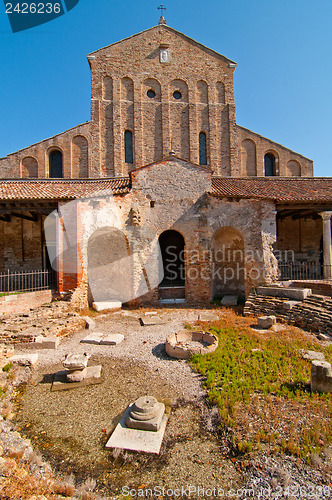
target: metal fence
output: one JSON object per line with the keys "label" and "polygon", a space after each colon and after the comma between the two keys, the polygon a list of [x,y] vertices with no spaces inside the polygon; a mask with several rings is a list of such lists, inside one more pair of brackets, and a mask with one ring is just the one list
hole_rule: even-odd
{"label": "metal fence", "polygon": [[20,271],[8,271],[0,274],[0,293],[19,292],[27,292],[50,289],[55,289],[57,283],[55,270],[42,270]]}
{"label": "metal fence", "polygon": [[326,267],[319,263],[315,262],[302,262],[293,261],[289,262],[278,262],[279,276],[279,280],[325,280],[324,276],[327,276]]}

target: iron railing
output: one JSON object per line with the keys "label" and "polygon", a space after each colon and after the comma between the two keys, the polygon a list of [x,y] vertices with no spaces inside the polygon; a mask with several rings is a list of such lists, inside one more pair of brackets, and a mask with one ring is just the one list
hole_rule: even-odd
{"label": "iron railing", "polygon": [[332,271],[331,266],[327,266],[323,265],[318,262],[306,262],[293,261],[289,262],[278,262],[279,275],[279,279],[282,280],[329,280]]}
{"label": "iron railing", "polygon": [[54,289],[56,288],[56,272],[53,270],[41,270],[19,271],[11,271],[9,270],[4,273],[0,273],[0,293],[21,292],[30,292],[39,290]]}

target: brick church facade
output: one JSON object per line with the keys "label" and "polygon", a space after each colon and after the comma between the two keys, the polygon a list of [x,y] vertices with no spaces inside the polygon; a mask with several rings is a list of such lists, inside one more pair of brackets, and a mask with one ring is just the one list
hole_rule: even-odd
{"label": "brick church facade", "polygon": [[104,299],[153,304],[161,300],[207,303],[216,296],[226,294],[247,295],[257,285],[276,281],[280,276],[291,277],[292,268],[299,270],[299,277],[306,280],[331,279],[331,239],[332,179],[313,177],[313,161],[236,124],[233,75],[237,64],[173,29],[161,18],[159,25],[87,55],[91,71],[91,120],[69,130],[0,159],[0,271],[42,269],[52,266],[56,269],[58,292],[75,290],[74,295],[82,305],[87,301]]}

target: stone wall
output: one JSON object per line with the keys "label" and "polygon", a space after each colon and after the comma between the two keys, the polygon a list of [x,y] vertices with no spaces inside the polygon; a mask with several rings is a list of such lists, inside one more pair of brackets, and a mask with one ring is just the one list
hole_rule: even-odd
{"label": "stone wall", "polygon": [[[207,194],[211,188],[211,173],[207,168],[195,166],[171,156],[166,160],[132,172],[132,191],[129,195],[113,197],[109,194],[71,203],[60,213],[69,215],[68,226],[64,218],[59,227],[60,248],[64,241],[72,247],[72,261],[77,268],[77,281],[85,287],[89,284],[93,295],[92,279],[98,282],[98,291],[113,272],[120,286],[124,279],[119,279],[119,265],[124,273],[128,273],[130,286],[129,296],[139,298],[137,303],[154,304],[158,302],[159,274],[157,248],[158,238],[163,232],[171,229],[180,233],[185,240],[185,296],[188,303],[208,303],[215,294],[214,281],[225,280],[224,293],[233,293],[236,276],[229,274],[238,271],[242,281],[235,293],[248,294],[253,286],[274,281],[276,274],[276,260],[273,256],[272,247],[276,237],[275,208],[273,202],[243,199],[239,201],[220,200]],[[222,274],[218,276],[213,265],[213,236],[222,229],[238,235],[242,245],[235,266],[227,260],[220,262]],[[115,230],[127,241],[129,255],[115,262],[107,236]],[[92,247],[98,251],[91,261],[96,272],[89,271],[89,243],[99,234],[101,243]],[[65,268],[59,262],[61,291],[72,287],[64,278]],[[80,305],[88,293],[80,285],[74,298]]]}
{"label": "stone wall", "polygon": [[332,297],[312,294],[308,296],[305,300],[298,302],[291,302],[288,298],[274,297],[263,295],[257,295],[254,290],[249,296],[245,304],[244,313],[246,315],[254,314],[255,315],[275,315],[277,319],[305,329],[326,334],[332,335],[332,322],[331,318],[332,312]]}
{"label": "stone wall", "polygon": [[264,176],[264,158],[266,153],[271,153],[275,156],[276,162],[276,175],[282,177],[291,177],[295,176],[308,177],[313,177],[313,162],[301,155],[293,151],[262,136],[240,126],[238,127],[241,167],[241,176]]}

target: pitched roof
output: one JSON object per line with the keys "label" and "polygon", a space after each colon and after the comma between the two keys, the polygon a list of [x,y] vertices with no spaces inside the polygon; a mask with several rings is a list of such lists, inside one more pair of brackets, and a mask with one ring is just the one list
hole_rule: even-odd
{"label": "pitched roof", "polygon": [[115,179],[80,180],[0,180],[0,200],[30,200],[34,199],[43,200],[68,200],[101,195],[109,190],[115,195],[122,195],[128,193],[131,187],[129,178],[113,178]]}
{"label": "pitched roof", "polygon": [[227,63],[237,66],[235,62],[226,57],[214,50],[193,39],[179,31],[167,25],[161,24],[163,25],[157,25],[149,28],[138,33],[132,35],[116,42],[114,42],[104,47],[102,47],[92,52],[87,55],[88,58],[95,55],[99,52],[134,38],[140,35],[145,34],[153,30],[159,29],[164,29],[170,32],[172,32],[179,36],[183,38],[193,45],[197,46],[199,48],[208,52],[212,55],[216,57],[220,58]]}
{"label": "pitched roof", "polygon": [[278,178],[274,177],[264,178],[257,177],[247,178],[214,177],[212,180],[212,188],[211,195],[219,197],[232,197],[262,199],[269,199],[278,202],[298,202],[307,201],[316,202],[327,201],[332,202],[332,178]]}

